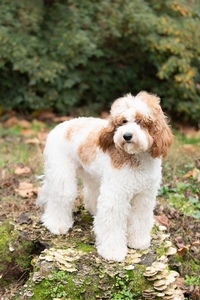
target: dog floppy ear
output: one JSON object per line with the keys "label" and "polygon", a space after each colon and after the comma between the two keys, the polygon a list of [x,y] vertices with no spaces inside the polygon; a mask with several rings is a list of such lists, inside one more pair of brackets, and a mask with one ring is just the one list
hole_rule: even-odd
{"label": "dog floppy ear", "polygon": [[110,119],[108,125],[104,128],[101,131],[99,137],[98,144],[101,149],[105,152],[113,143],[113,140],[115,128],[114,122],[113,124],[112,119]]}
{"label": "dog floppy ear", "polygon": [[167,123],[167,120],[162,111],[161,109],[160,112],[158,115],[156,120],[155,120],[151,135],[152,135],[154,140],[151,150],[151,156],[155,158],[163,156],[164,159],[167,156],[169,148],[171,145],[173,141],[173,135]]}
{"label": "dog floppy ear", "polygon": [[152,136],[154,141],[152,146],[151,149],[151,156],[155,158],[163,156],[164,159],[167,156],[169,148],[171,145],[173,141],[173,135],[170,128],[167,123],[167,119],[162,110],[160,106],[160,99],[157,95],[146,93],[148,92],[142,91],[135,97],[138,97],[144,101],[150,108],[153,114],[152,117],[152,121],[149,125],[149,132],[151,136]]}

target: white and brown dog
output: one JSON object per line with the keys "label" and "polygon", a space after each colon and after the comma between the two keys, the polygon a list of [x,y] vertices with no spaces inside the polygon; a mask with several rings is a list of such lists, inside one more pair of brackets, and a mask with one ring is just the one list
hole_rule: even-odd
{"label": "white and brown dog", "polygon": [[168,149],[172,142],[173,136],[159,104],[160,100],[157,96],[141,91],[136,97],[129,94],[115,101],[112,105],[109,120],[104,120],[97,118],[78,118],[64,122],[55,127],[48,136],[44,152],[45,166],[44,182],[39,194],[37,204],[46,206],[42,219],[43,224],[54,234],[66,234],[73,225],[73,207],[74,201],[77,196],[77,176],[82,178],[84,186],[84,201],[85,207],[94,217],[94,231],[96,235],[96,245],[98,253],[104,258],[108,260],[122,261],[125,257],[127,252],[127,247],[138,249],[144,249],[150,246],[150,232],[153,225],[153,211],[157,194],[161,181],[161,163],[162,157],[166,157]]}

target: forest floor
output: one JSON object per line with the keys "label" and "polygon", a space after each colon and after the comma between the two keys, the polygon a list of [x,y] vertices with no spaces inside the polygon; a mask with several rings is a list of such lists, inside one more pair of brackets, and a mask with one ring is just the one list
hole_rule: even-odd
{"label": "forest floor", "polygon": [[[176,138],[168,157],[163,163],[163,183],[157,198],[157,204],[155,210],[155,219],[160,225],[164,225],[171,236],[171,240],[174,246],[177,250],[177,254],[170,259],[170,266],[180,273],[179,284],[183,291],[185,299],[191,299],[196,300],[200,299],[200,274],[199,270],[200,262],[200,149],[200,132],[186,128],[181,133],[179,129],[175,133]],[[47,119],[41,121],[35,120],[29,121],[12,116],[6,120],[2,120],[0,124],[0,224],[11,217],[18,225],[33,223],[33,215],[40,215],[40,209],[35,206],[35,203],[38,191],[39,182],[36,176],[42,174],[43,170],[43,150],[48,132],[55,126],[56,122],[62,121],[64,119],[54,118],[50,115]],[[26,273],[17,275],[16,282],[16,289],[23,284],[27,274]],[[8,298],[9,293],[7,288],[7,298],[3,297],[0,291],[0,299],[10,299]]]}

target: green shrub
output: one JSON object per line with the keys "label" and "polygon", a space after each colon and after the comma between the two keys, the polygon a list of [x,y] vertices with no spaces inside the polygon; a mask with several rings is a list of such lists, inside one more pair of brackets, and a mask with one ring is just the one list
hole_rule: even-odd
{"label": "green shrub", "polygon": [[1,77],[0,86],[1,91],[0,108],[4,110],[15,109],[26,111],[40,110],[50,108],[62,114],[73,113],[76,107],[84,107],[97,111],[108,107],[114,99],[128,92],[138,93],[141,89],[160,94],[163,108],[174,117],[183,119],[197,124],[200,113],[200,65],[199,54],[200,26],[199,17],[200,5],[198,0],[187,1],[167,0],[134,1],[128,0],[81,0],[36,0],[13,1],[5,0],[0,3],[0,73]]}

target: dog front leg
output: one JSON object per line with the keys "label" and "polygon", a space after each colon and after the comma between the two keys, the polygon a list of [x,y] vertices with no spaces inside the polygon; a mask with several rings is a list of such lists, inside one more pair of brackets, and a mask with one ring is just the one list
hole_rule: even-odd
{"label": "dog front leg", "polygon": [[150,233],[154,222],[153,211],[155,203],[156,195],[157,192],[149,191],[149,193],[146,192],[138,194],[131,202],[131,208],[130,213],[128,219],[128,226],[127,230],[128,236],[128,245],[130,248],[141,249],[145,249],[149,247],[150,245],[150,239],[151,241]]}
{"label": "dog front leg", "polygon": [[113,191],[109,193],[101,193],[98,199],[97,209],[97,213],[94,220],[94,231],[96,235],[96,244],[98,253],[104,258],[108,260],[121,261],[124,259],[127,253],[127,239],[126,235],[127,227],[127,218],[130,206],[129,201],[125,198],[124,194],[122,195],[119,190],[117,191]]}

